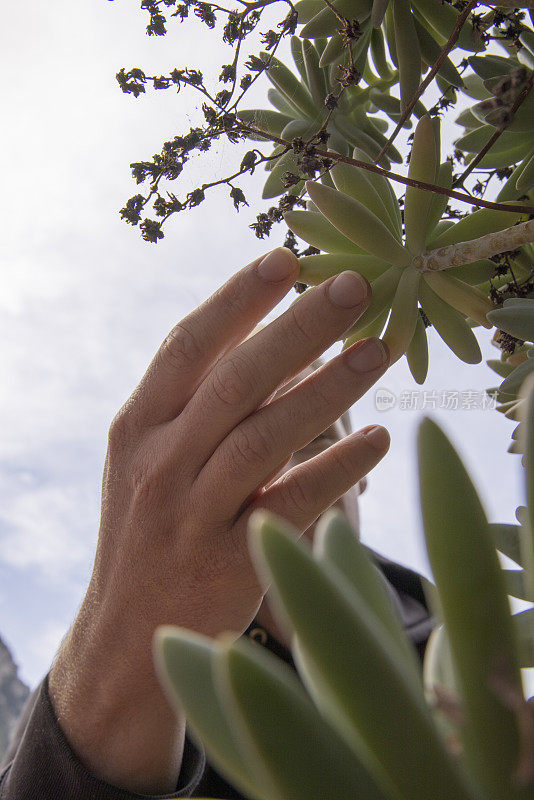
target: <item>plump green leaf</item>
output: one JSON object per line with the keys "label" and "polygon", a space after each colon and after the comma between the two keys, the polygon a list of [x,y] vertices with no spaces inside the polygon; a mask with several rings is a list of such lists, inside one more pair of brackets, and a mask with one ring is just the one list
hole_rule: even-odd
{"label": "plump green leaf", "polygon": [[487,316],[490,321],[497,327],[502,330],[523,341],[534,342],[534,300],[529,300],[521,305],[504,306],[503,308],[490,311]]}
{"label": "plump green leaf", "polygon": [[470,285],[477,286],[487,281],[494,273],[496,264],[487,258],[482,260],[456,267],[447,268],[447,273],[453,277],[461,280]]}
{"label": "plump green leaf", "polygon": [[321,212],[295,210],[285,213],[284,219],[290,229],[298,236],[319,249],[328,252],[338,254],[351,253],[363,255],[365,251],[345,236],[335,227],[329,221]]}
{"label": "plump green leaf", "polygon": [[482,356],[479,344],[472,330],[465,321],[462,315],[451,306],[440,298],[430,287],[423,276],[420,294],[420,300],[425,313],[441,338],[462,361],[473,364],[481,362]]}
{"label": "plump green leaf", "polygon": [[158,676],[172,705],[181,716],[185,713],[188,727],[198,742],[202,743],[210,760],[221,774],[244,793],[260,800],[271,800],[270,792],[262,789],[262,780],[253,770],[249,761],[243,755],[231,723],[231,710],[213,683],[211,665],[215,650],[214,641],[196,632],[175,626],[159,626],[154,637],[154,658]]}
{"label": "plump green leaf", "polygon": [[[381,199],[388,212],[390,224],[387,226],[394,234],[396,238],[400,241],[402,240],[402,222],[399,204],[390,182],[385,176],[377,173],[362,169],[366,174],[367,178]],[[362,150],[356,147],[353,151],[353,158],[366,163],[372,163],[370,157]]]}
{"label": "plump green leaf", "polygon": [[505,668],[507,678],[515,688],[521,689],[521,679],[517,657],[517,647],[503,575],[483,507],[464,465],[452,445],[438,425],[426,417],[419,427],[418,441],[421,505],[428,556],[440,596],[465,715],[465,724],[461,730],[462,742],[469,767],[483,791],[490,797],[508,797],[512,771],[516,765],[519,740],[517,722],[513,712],[502,704],[487,682],[500,667]]}
{"label": "plump green leaf", "polygon": [[352,269],[372,281],[390,267],[387,263],[369,255],[337,254],[318,254],[320,255],[303,256],[299,258],[300,269],[299,276],[299,281],[309,285],[317,285],[333,275],[348,269]]}
{"label": "plump green leaf", "polygon": [[411,341],[406,352],[406,356],[410,371],[415,381],[419,384],[423,384],[427,376],[429,359],[428,352],[428,343],[426,331],[424,323],[419,313],[415,330]]}
{"label": "plump green leaf", "polygon": [[500,231],[515,224],[521,217],[520,212],[509,212],[483,208],[463,218],[431,241],[428,245],[428,249],[437,249],[452,244],[471,240],[485,235],[489,233]]}
{"label": "plump green leaf", "polygon": [[348,195],[320,184],[314,181],[306,181],[306,187],[311,198],[328,220],[345,236],[371,254],[398,266],[405,266],[410,262],[411,258],[409,253],[394,237],[387,227],[361,203]]}
{"label": "plump green leaf", "polygon": [[317,116],[318,111],[312,98],[305,86],[297,78],[285,65],[270,53],[266,52],[262,52],[260,56],[265,63],[270,63],[265,71],[268,77],[279,92],[281,92],[288,103],[293,107],[298,115],[303,114],[313,119]]}
{"label": "plump green leaf", "polygon": [[513,620],[517,637],[519,642],[520,666],[523,668],[530,668],[534,667],[534,607],[515,614],[514,613]]}
{"label": "plump green leaf", "polygon": [[431,632],[425,651],[423,672],[425,695],[433,711],[434,719],[445,740],[450,742],[453,736],[455,741],[459,739],[459,724],[452,721],[449,715],[445,713],[437,704],[437,695],[444,690],[448,693],[448,697],[457,702],[459,700],[457,682],[454,672],[454,666],[450,649],[450,645],[444,624],[439,625]]}
{"label": "plump green leaf", "polygon": [[527,359],[513,370],[505,379],[500,386],[500,390],[505,393],[514,394],[518,392],[522,384],[526,379],[534,370],[534,359]]}
{"label": "plump green leaf", "polygon": [[338,162],[329,170],[337,189],[362,203],[386,225],[400,242],[401,238],[397,234],[397,230],[391,227],[391,218],[388,210],[369,177],[371,173],[357,167],[347,164]]}
{"label": "plump green leaf", "polygon": [[351,528],[345,516],[334,508],[323,514],[316,526],[313,544],[313,556],[319,564],[327,562],[342,574],[352,588],[353,586],[383,623],[390,636],[390,649],[398,651],[398,659],[405,664],[407,673],[411,672],[416,688],[420,690],[422,686],[422,679],[419,662],[414,649],[407,637],[397,606],[392,599],[388,582],[383,573],[370,559],[367,548],[358,541],[356,534]]}
{"label": "plump green leaf", "polygon": [[392,304],[391,314],[385,331],[382,337],[388,348],[390,355],[390,365],[404,355],[414,335],[418,317],[418,306],[419,290],[422,278],[420,271],[408,266],[401,274]]}
{"label": "plump green leaf", "polygon": [[518,570],[504,569],[502,571],[504,578],[507,593],[513,597],[527,601],[531,601],[531,595],[527,587],[525,579],[525,573],[523,569]]}
{"label": "plump green leaf", "polygon": [[[433,196],[430,192],[407,185],[405,196],[404,217],[406,233],[406,243],[412,255],[418,255],[424,250],[429,228],[428,223],[429,213]],[[436,146],[434,130],[431,118],[426,115],[419,120],[416,129],[410,159],[408,177],[414,180],[429,183],[434,183],[439,162],[436,158]]]}
{"label": "plump green leaf", "polygon": [[371,284],[372,295],[370,304],[362,315],[346,333],[346,337],[353,337],[355,333],[360,333],[370,325],[385,311],[389,313],[397,287],[404,270],[398,267],[391,267],[376,278]]}
{"label": "plump green leaf", "polygon": [[355,590],[345,591],[339,572],[331,570],[326,562],[319,565],[312,556],[310,547],[288,526],[264,511],[256,511],[249,521],[249,549],[257,570],[272,593],[272,609],[278,618],[294,630],[294,652],[298,669],[316,704],[356,753],[368,760],[369,768],[384,780],[383,786],[395,787],[400,796],[412,800],[456,800],[473,797],[463,776],[453,763],[436,729],[422,692],[416,692],[412,681],[387,647],[388,634],[382,621]]}
{"label": "plump green leaf", "polygon": [[495,546],[498,550],[522,567],[522,559],[520,551],[520,526],[500,523],[491,523],[489,526],[489,531],[492,537]]}
{"label": "plump green leaf", "polygon": [[308,800],[329,797],[350,797],[368,800],[388,800],[366,767],[332,726],[319,713],[291,668],[263,647],[247,639],[228,640],[222,635],[217,639],[218,645],[212,663],[214,681],[233,707],[234,726],[242,746],[256,772],[263,775],[262,787],[270,788],[272,798],[276,800]]}

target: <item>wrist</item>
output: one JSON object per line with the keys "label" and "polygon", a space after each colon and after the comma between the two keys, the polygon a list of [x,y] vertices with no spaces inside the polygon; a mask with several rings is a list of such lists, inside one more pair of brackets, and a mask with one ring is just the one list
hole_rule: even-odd
{"label": "wrist", "polygon": [[98,615],[88,615],[83,605],[78,616],[63,642],[51,668],[49,678],[49,694],[58,722],[77,757],[92,775],[113,785],[131,791],[154,794],[174,791],[179,777],[185,736],[185,718],[178,718],[168,702],[158,681],[152,660],[151,643],[152,632],[148,628],[138,636],[125,633],[126,628],[106,625]]}

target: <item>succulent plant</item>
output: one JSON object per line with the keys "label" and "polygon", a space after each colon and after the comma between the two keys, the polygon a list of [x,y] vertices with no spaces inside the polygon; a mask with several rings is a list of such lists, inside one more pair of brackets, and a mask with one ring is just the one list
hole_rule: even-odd
{"label": "succulent plant", "polygon": [[[520,668],[534,666],[534,608],[512,615],[507,595],[534,601],[534,377],[525,390],[526,453],[533,454],[526,466],[527,505],[519,510],[520,525],[490,524],[474,486],[458,454],[439,426],[427,417],[420,425],[418,440],[421,507],[427,551],[435,582],[425,581],[429,602],[438,623],[427,644],[422,675],[414,650],[400,622],[382,576],[340,512],[331,510],[320,519],[312,546],[285,522],[262,510],[250,516],[249,549],[259,578],[270,591],[272,610],[281,626],[292,632],[291,647],[298,674],[257,643],[226,633],[214,640],[180,627],[164,626],[157,630],[154,651],[158,673],[171,703],[185,716],[195,738],[204,745],[208,758],[226,779],[247,795],[258,800],[337,800],[343,796],[365,800],[532,800],[534,796],[534,765],[531,736],[534,708],[524,698]],[[521,569],[513,571],[501,568],[498,553],[511,557]]]}
{"label": "succulent plant", "polygon": [[[345,336],[345,348],[361,337],[381,334],[391,311],[383,337],[390,349],[392,363],[406,353],[412,374],[418,383],[425,380],[428,362],[425,328],[418,315],[419,305],[447,345],[466,363],[479,363],[481,352],[471,324],[492,327],[486,315],[494,306],[485,293],[475,287],[489,280],[496,266],[487,256],[512,248],[505,234],[498,237],[488,235],[508,228],[521,219],[520,212],[481,209],[456,223],[441,219],[448,197],[407,186],[404,204],[404,234],[399,206],[389,181],[383,176],[349,164],[338,163],[330,170],[335,189],[310,180],[305,185],[311,200],[306,211],[288,211],[283,217],[294,233],[327,254],[302,257],[299,280],[307,284],[315,284],[346,268],[356,269],[372,283],[371,305]],[[408,178],[451,188],[452,168],[449,162],[439,163],[439,120],[425,115],[417,122],[408,174]],[[357,149],[353,156],[363,161],[370,160]],[[518,226],[513,235],[521,233]]]}
{"label": "succulent plant", "polygon": [[[298,76],[269,52],[262,53],[261,58],[267,64],[266,75],[274,86],[268,92],[268,99],[276,109],[241,109],[237,115],[239,119],[287,141],[300,137],[305,140],[311,139],[320,130],[331,110],[326,130],[329,135],[328,148],[347,156],[355,145],[372,157],[376,157],[387,140],[384,134],[388,124],[381,120],[373,120],[368,114],[370,88],[353,87],[336,100],[334,93],[340,88],[335,79],[337,62],[329,69],[323,69],[326,40],[312,41],[293,36],[291,40],[291,50]],[[292,149],[285,151],[284,145],[276,145],[272,154],[281,153],[280,158],[267,163],[267,168],[270,173],[265,183],[262,196],[266,199],[278,196],[287,190],[284,175],[288,172],[299,175],[298,156]],[[396,82],[398,74],[394,71],[385,78],[374,78],[374,91],[384,89]],[[393,161],[402,162],[401,154],[393,146],[388,152]],[[303,180],[289,188],[292,194],[299,193],[303,187]],[[390,159],[385,155],[379,162],[385,169],[391,166]],[[264,141],[264,137],[252,133],[249,137]],[[333,105],[330,110],[325,103],[327,96]],[[365,49],[364,64],[367,53]]]}
{"label": "succulent plant", "polygon": [[464,127],[464,135],[455,141],[456,148],[466,153],[465,162],[469,164],[495,134],[501,125],[505,124],[506,128],[478,164],[480,168],[501,169],[517,163],[512,180],[507,188],[506,199],[511,199],[515,191],[515,196],[523,195],[534,187],[534,149],[532,138],[534,127],[534,95],[529,91],[519,108],[512,114],[513,104],[530,83],[534,64],[534,33],[526,29],[518,39],[518,49],[506,57],[494,54],[468,57],[467,61],[473,71],[465,79],[463,91],[478,101],[457,117],[456,122]]}
{"label": "succulent plant", "polygon": [[493,387],[487,390],[490,395],[495,397],[497,410],[518,423],[512,434],[513,441],[509,448],[509,452],[524,453],[522,430],[524,426],[520,421],[524,401],[519,393],[522,385],[534,369],[534,298],[510,298],[505,300],[501,308],[489,312],[488,318],[498,329],[518,341],[513,354],[502,350],[501,359],[491,359],[486,362],[491,369],[504,379],[499,387]]}

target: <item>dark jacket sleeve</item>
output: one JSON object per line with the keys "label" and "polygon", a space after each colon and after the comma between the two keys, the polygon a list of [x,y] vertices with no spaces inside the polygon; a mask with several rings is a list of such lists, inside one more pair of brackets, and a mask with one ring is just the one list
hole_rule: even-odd
{"label": "dark jacket sleeve", "polygon": [[0,766],[0,800],[132,800],[136,798],[186,798],[191,797],[205,769],[205,755],[203,750],[198,748],[186,731],[182,764],[175,793],[160,795],[143,795],[118,788],[91,775],[75,755],[57,721],[48,691],[48,673],[28,699],[9,748]]}

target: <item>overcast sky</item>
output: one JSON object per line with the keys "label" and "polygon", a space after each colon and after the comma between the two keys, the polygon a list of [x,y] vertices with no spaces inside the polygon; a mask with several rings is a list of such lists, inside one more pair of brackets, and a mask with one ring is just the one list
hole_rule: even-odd
{"label": "overcast sky", "polygon": [[[0,361],[0,634],[12,650],[22,678],[32,687],[43,677],[83,597],[90,574],[99,524],[101,480],[110,421],[135,387],[167,332],[241,266],[284,241],[282,226],[263,242],[247,227],[269,203],[259,200],[263,171],[241,182],[252,207],[235,213],[224,189],[212,191],[202,206],[172,218],[159,245],[144,243],[138,230],[121,222],[118,211],[137,190],[129,169],[130,161],[150,159],[164,140],[202,122],[198,94],[150,91],[137,100],[120,92],[114,76],[120,68],[142,67],[148,74],[168,73],[173,67],[198,66],[216,76],[231,50],[197,21],[171,24],[166,38],[146,37],[147,16],[133,0],[50,0],[45,4],[7,4],[0,33],[3,123],[0,132],[2,159],[0,205],[1,222]],[[354,429],[377,421],[391,430],[391,451],[372,474],[361,504],[362,540],[374,549],[432,577],[424,549],[418,506],[415,435],[422,413],[430,413],[445,428],[470,468],[492,521],[513,522],[515,506],[524,502],[519,457],[505,453],[513,425],[493,410],[404,410],[398,407],[402,391],[437,391],[438,405],[444,391],[478,392],[496,384],[496,376],[483,364],[473,367],[461,363],[432,331],[430,335],[431,367],[423,388],[414,383],[404,358],[378,384],[396,395],[396,409],[380,413],[372,391],[351,410]],[[172,189],[180,197],[211,175],[224,176],[248,146],[223,143],[194,161]],[[485,357],[498,357],[486,331],[476,328]],[[295,297],[293,290],[268,319],[278,315]],[[442,136],[445,142],[457,137],[461,130],[452,126]],[[257,102],[266,92],[266,81],[256,91]]]}

